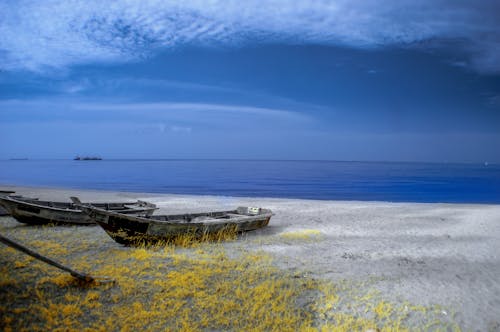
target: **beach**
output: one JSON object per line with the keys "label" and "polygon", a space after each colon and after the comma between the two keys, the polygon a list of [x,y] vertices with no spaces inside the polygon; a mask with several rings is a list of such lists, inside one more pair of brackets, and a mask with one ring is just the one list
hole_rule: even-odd
{"label": "beach", "polygon": [[[271,209],[275,214],[266,228],[240,235],[237,239],[219,244],[206,244],[221,246],[231,260],[252,254],[269,255],[273,268],[297,279],[313,280],[331,284],[338,294],[332,306],[313,316],[313,326],[320,328],[322,323],[330,324],[339,318],[332,313],[336,310],[355,316],[363,316],[369,308],[376,307],[374,316],[366,319],[388,319],[376,310],[382,302],[392,307],[394,316],[402,313],[403,325],[413,329],[431,330],[434,325],[476,331],[500,331],[500,205],[475,204],[405,203],[290,199],[178,195],[4,186],[0,186],[0,190],[14,190],[17,194],[49,200],[69,201],[69,196],[77,196],[83,201],[118,201],[139,199],[154,203],[160,208],[155,214],[167,214],[230,209],[240,206],[256,206]],[[71,242],[94,241],[95,245],[81,248],[71,259],[49,250],[57,259],[69,263],[96,255],[104,255],[107,250],[117,250],[123,253],[133,249],[121,246],[110,239],[100,227],[54,227],[50,229],[23,225],[8,217],[0,217],[0,233],[11,238],[30,242],[30,237],[43,242],[45,234],[51,234],[61,229],[65,236],[74,237]],[[19,268],[3,272],[2,288],[5,292],[23,270],[34,270],[38,265],[26,265]],[[296,305],[311,308],[311,303],[317,300],[310,293],[303,303],[297,300]],[[10,296],[8,300],[14,300],[18,307],[29,300]],[[48,267],[38,278],[47,272],[52,276],[62,273]],[[11,256],[2,255],[2,264],[8,263]],[[19,326],[10,319],[3,326]],[[8,315],[8,304],[3,303],[3,314]],[[183,250],[194,255],[197,248]],[[97,264],[82,265],[86,268],[96,268]],[[23,289],[29,289],[30,284],[26,284]],[[30,317],[21,315],[25,321]]]}

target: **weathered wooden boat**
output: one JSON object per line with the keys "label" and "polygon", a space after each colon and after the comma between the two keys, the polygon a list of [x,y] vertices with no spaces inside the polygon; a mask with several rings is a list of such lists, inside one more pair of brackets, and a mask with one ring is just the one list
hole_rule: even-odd
{"label": "weathered wooden boat", "polygon": [[187,214],[165,215],[135,216],[127,215],[87,205],[81,207],[83,211],[89,215],[95,222],[101,226],[112,239],[121,244],[132,245],[170,240],[181,235],[191,234],[196,237],[201,237],[205,235],[216,234],[225,230],[233,231],[239,233],[258,229],[267,225],[272,215],[271,210],[259,208],[243,207],[239,207],[235,210]]}
{"label": "weathered wooden boat", "polygon": [[[83,225],[94,224],[94,221],[78,207],[81,202],[62,202],[44,201],[33,198],[29,198],[21,196],[4,195],[0,197],[0,203],[10,215],[20,222],[30,224],[72,224]],[[105,210],[134,215],[151,215],[156,209],[156,205],[143,201],[128,203],[85,203]]]}

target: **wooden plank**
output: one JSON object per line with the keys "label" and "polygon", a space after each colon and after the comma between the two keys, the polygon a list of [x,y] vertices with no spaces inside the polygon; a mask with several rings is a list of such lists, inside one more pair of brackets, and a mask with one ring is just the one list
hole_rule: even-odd
{"label": "wooden plank", "polygon": [[71,269],[51,259],[41,255],[34,251],[18,243],[13,241],[6,237],[0,234],[0,241],[9,246],[17,250],[27,254],[37,259],[62,270],[70,273],[74,277],[85,282],[94,282],[95,280],[94,278],[88,275]]}

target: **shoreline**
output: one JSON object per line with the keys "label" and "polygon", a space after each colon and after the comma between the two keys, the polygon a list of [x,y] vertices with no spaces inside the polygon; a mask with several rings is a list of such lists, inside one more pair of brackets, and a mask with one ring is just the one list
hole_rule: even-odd
{"label": "shoreline", "polygon": [[132,191],[104,189],[96,189],[56,186],[17,185],[0,183],[0,190],[11,190],[20,193],[33,193],[52,201],[54,196],[57,200],[70,202],[69,198],[72,194],[65,198],[63,193],[74,193],[90,197],[103,197],[104,200],[116,197],[129,197],[134,200],[137,197],[190,197],[194,198],[199,197],[225,198],[239,200],[280,200],[301,201],[324,202],[334,202],[350,204],[350,203],[371,204],[405,204],[428,205],[474,206],[500,206],[500,202],[487,203],[467,202],[430,202],[375,200],[345,200],[309,198],[287,197],[259,196],[237,196],[225,195],[203,194],[167,193],[137,191]]}
{"label": "shoreline", "polygon": [[[1,185],[0,189],[11,189],[22,195],[35,196],[45,199],[69,200],[69,196],[78,195],[82,200],[93,201],[136,199],[147,200],[158,205],[159,209],[156,214],[205,211],[241,205],[258,206],[271,209],[275,214],[267,228],[246,234],[238,240],[222,244],[228,252],[263,252],[272,256],[275,265],[283,270],[335,283],[349,282],[358,285],[359,290],[377,292],[388,301],[401,304],[407,302],[423,306],[436,305],[443,306],[443,319],[448,319],[451,312],[455,312],[454,318],[462,329],[483,330],[500,329],[500,282],[497,277],[500,273],[500,204],[413,203],[366,201],[334,201],[274,198],[209,196],[120,192],[93,190],[8,186]],[[16,223],[8,217],[1,217],[0,222],[3,232],[15,232]],[[85,230],[91,236],[102,236],[100,227]],[[105,235],[103,239],[108,247],[121,248]]]}

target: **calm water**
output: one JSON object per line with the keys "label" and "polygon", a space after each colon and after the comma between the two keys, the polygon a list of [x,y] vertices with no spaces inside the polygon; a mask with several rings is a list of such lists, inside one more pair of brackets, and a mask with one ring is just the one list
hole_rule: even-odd
{"label": "calm water", "polygon": [[319,161],[252,161],[230,160],[112,160],[90,161],[54,160],[34,160],[12,161],[0,161],[0,184],[35,186],[47,186],[161,193],[223,195],[346,200],[362,200],[428,202],[490,203],[500,203],[500,165],[399,163],[341,162]]}

